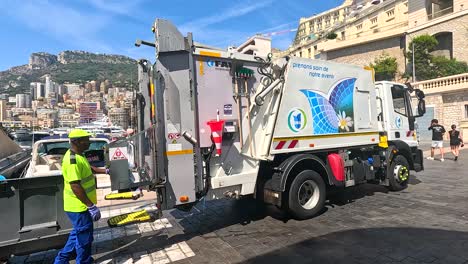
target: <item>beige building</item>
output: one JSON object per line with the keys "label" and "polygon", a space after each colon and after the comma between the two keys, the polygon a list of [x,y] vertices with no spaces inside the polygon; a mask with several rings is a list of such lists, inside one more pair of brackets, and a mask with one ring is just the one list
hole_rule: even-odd
{"label": "beige building", "polygon": [[6,111],[6,107],[7,101],[5,100],[0,100],[0,122],[4,121],[5,120],[6,120],[7,115]]}
{"label": "beige building", "polygon": [[[384,1],[362,1],[358,3],[350,1],[345,1],[341,6],[308,19],[307,21],[328,21],[328,16],[335,14],[337,19],[331,24],[327,22],[318,28],[322,31],[305,31],[306,33],[313,32],[308,41],[302,37],[304,21],[301,19],[296,38],[292,46],[286,51],[281,53],[282,56],[287,55],[302,57],[322,59],[367,66],[382,54],[386,54],[396,58],[398,65],[398,71],[402,73],[405,71],[405,58],[404,54],[405,44],[405,35],[408,28],[408,0],[388,0]],[[311,27],[311,29],[317,30],[317,26]]]}
{"label": "beige building", "polygon": [[130,115],[129,111],[130,112],[128,108],[114,108],[110,109],[108,114],[110,120],[113,125],[121,126],[123,129],[127,129],[129,127]]}
{"label": "beige building", "polygon": [[[451,58],[455,58],[460,61],[468,62],[468,0],[411,0],[409,8],[409,26],[407,43],[416,36],[423,34],[429,34],[435,36],[439,42],[437,50],[433,53]],[[421,136],[427,139],[431,135],[424,129],[432,118],[436,118],[448,130],[452,124],[457,125],[463,133],[465,141],[468,141],[468,73],[463,74],[419,82],[414,83],[414,86],[424,91],[426,95],[427,114],[420,121],[422,129],[420,131]],[[416,77],[418,71],[416,68]]]}

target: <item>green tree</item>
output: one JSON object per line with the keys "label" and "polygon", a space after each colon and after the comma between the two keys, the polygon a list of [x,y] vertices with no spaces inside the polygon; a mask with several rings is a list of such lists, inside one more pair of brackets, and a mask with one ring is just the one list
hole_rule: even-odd
{"label": "green tree", "polygon": [[453,75],[460,74],[468,72],[468,64],[465,62],[461,62],[454,59],[449,59],[445,57],[441,56],[435,56],[432,60],[432,64],[435,76],[438,77],[443,77]]}
{"label": "green tree", "polygon": [[[416,74],[416,78],[418,81],[431,79],[454,75],[468,72],[468,68],[467,63],[458,61],[455,59],[449,59],[442,56],[435,56],[431,54],[436,48],[438,44],[437,38],[428,34],[415,37],[410,43],[408,48],[407,57],[411,65],[412,63],[413,51],[412,51],[414,43],[414,61]],[[412,75],[412,67],[409,67],[408,73]]]}
{"label": "green tree", "polygon": [[375,73],[375,77],[376,81],[390,80],[394,80],[397,72],[398,66],[398,62],[397,64],[396,58],[392,57],[385,53],[375,59],[374,63],[371,63],[370,66],[374,69]]}
{"label": "green tree", "polygon": [[334,32],[332,32],[326,35],[327,40],[328,39],[332,40],[337,38],[337,34]]}
{"label": "green tree", "polygon": [[[436,75],[433,71],[431,64],[433,57],[430,53],[434,51],[438,44],[438,42],[436,38],[430,35],[425,34],[416,37],[410,42],[407,54],[408,59],[412,62],[413,54],[413,44],[414,46],[414,62],[416,70],[417,80],[422,80],[433,79]],[[411,66],[409,73],[413,74]]]}

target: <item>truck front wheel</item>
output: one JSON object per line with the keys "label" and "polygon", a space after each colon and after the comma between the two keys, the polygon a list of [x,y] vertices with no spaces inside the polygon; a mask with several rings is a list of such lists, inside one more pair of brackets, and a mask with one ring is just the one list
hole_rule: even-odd
{"label": "truck front wheel", "polygon": [[400,155],[399,155],[394,158],[394,159],[391,164],[390,168],[388,172],[389,185],[389,189],[392,191],[400,191],[406,188],[408,183],[410,173],[410,169],[409,164],[407,160],[404,156]]}
{"label": "truck front wheel", "polygon": [[305,219],[313,217],[323,209],[326,198],[326,186],[321,176],[317,172],[310,170],[304,170],[295,177],[291,183],[286,196],[287,200],[287,208],[290,214],[297,219]]}

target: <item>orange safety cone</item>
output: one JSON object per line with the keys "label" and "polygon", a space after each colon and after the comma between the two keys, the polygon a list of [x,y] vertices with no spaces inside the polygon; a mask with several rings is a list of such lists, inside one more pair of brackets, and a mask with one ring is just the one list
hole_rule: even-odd
{"label": "orange safety cone", "polygon": [[224,128],[224,120],[218,120],[220,121],[214,120],[212,120],[206,123],[210,126],[213,141],[215,142],[217,156],[220,156],[222,152],[221,147],[223,130]]}

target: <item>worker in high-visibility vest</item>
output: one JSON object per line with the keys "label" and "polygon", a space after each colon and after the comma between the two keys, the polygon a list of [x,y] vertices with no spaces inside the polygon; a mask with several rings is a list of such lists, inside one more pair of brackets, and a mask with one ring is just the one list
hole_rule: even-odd
{"label": "worker in high-visibility vest", "polygon": [[93,221],[98,221],[101,217],[101,213],[97,206],[96,181],[89,163],[82,153],[90,147],[89,133],[80,129],[70,131],[69,136],[71,148],[66,153],[63,158],[62,165],[62,170],[64,181],[64,210],[72,223],[73,229],[64,248],[58,254],[55,259],[55,264],[68,263],[71,257],[76,253],[76,264],[92,263]]}

